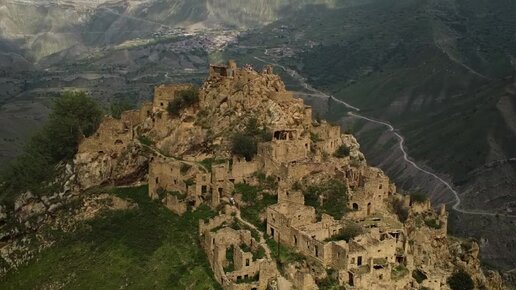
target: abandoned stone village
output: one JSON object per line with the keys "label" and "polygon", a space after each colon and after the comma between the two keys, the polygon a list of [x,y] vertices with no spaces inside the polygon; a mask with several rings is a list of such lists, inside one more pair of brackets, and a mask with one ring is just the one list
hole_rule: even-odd
{"label": "abandoned stone village", "polygon": [[420,196],[399,194],[395,186],[381,170],[368,166],[356,140],[352,135],[342,133],[340,127],[312,117],[312,108],[286,90],[284,84],[268,65],[259,73],[249,66],[240,68],[231,60],[227,65],[212,65],[207,79],[199,89],[187,84],[157,86],[155,90],[153,101],[145,104],[138,110],[124,112],[120,119],[106,117],[95,135],[83,140],[75,160],[77,182],[83,189],[104,184],[125,185],[136,180],[148,183],[149,195],[179,216],[205,205],[219,213],[213,219],[199,221],[198,231],[200,243],[206,254],[214,276],[224,289],[386,289],[450,289],[447,279],[459,270],[470,274],[477,288],[503,289],[498,273],[481,270],[478,257],[479,247],[474,241],[466,241],[447,236],[447,212],[445,206],[434,205]]}

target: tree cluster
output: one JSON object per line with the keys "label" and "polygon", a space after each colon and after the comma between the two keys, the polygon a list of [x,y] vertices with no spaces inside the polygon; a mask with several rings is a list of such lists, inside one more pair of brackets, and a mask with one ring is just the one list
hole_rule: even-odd
{"label": "tree cluster", "polygon": [[2,189],[3,194],[2,199],[11,198],[21,191],[30,190],[37,193],[44,189],[41,183],[50,180],[54,176],[56,166],[59,162],[72,159],[76,153],[79,142],[83,136],[88,137],[95,132],[102,119],[102,112],[98,104],[81,92],[66,92],[55,100],[47,122],[30,140],[25,147],[23,152],[1,173]]}
{"label": "tree cluster", "polygon": [[257,118],[250,118],[246,124],[245,128],[243,132],[234,134],[232,138],[232,144],[231,149],[233,154],[237,155],[242,156],[248,161],[252,160],[252,158],[256,155],[257,151],[257,146],[258,142],[267,142],[272,140],[272,133],[265,128],[266,127],[260,128]]}

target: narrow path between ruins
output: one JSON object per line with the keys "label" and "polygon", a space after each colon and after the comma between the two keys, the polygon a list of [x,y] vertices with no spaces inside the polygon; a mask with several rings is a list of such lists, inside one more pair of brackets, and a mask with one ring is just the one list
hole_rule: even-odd
{"label": "narrow path between ruins", "polygon": [[[251,228],[257,231],[260,237],[260,239],[259,243],[263,248],[268,259],[272,259],[271,256],[271,251],[265,239],[264,234],[263,232],[259,230],[256,226],[249,222],[245,220],[241,217],[241,213],[239,208],[235,207],[236,209],[236,216],[237,220],[241,222]],[[277,290],[292,289],[292,283],[282,275],[281,274],[278,269],[276,269],[277,273],[277,284],[278,282],[277,288],[278,286]]]}
{"label": "narrow path between ruins", "polygon": [[[399,141],[399,148],[402,152],[404,161],[411,165],[417,170],[426,174],[438,180],[442,184],[449,189],[449,191],[453,194],[455,201],[451,208],[454,210],[463,214],[489,216],[500,216],[516,218],[516,215],[512,215],[501,213],[495,213],[483,211],[479,211],[467,210],[459,208],[461,203],[460,197],[457,191],[452,187],[450,183],[445,180],[434,173],[422,168],[413,161],[410,158],[405,148],[405,138],[390,124],[388,122],[372,119],[354,112],[348,112],[348,115],[355,118],[361,119],[387,127],[389,132],[392,132]],[[297,72],[293,70],[276,63],[271,62],[258,57],[253,57],[257,60],[264,63],[276,66],[282,69],[299,82],[304,88],[313,93],[293,92],[298,95],[306,95],[333,100],[359,113],[360,109],[352,105],[327,94],[309,85],[304,77],[303,77]]]}
{"label": "narrow path between ruins", "polygon": [[141,145],[141,146],[149,149],[159,156],[166,159],[171,159],[178,162],[186,164],[190,166],[201,168],[205,173],[208,173],[208,170],[203,165],[196,162],[188,161],[165,155],[156,148],[142,143],[136,138],[135,140],[137,144]]}
{"label": "narrow path between ruins", "polygon": [[241,217],[241,214],[240,209],[236,208],[236,216],[237,220],[243,223],[249,227],[255,230],[259,233],[260,239],[259,244],[264,248],[265,252],[266,255],[268,259],[271,259],[271,251],[267,244],[265,239],[264,237],[264,233],[257,228],[251,223],[245,220]]}

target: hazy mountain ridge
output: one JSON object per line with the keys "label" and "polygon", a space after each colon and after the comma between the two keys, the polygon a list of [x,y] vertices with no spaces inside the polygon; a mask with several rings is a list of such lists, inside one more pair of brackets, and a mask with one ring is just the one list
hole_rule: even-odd
{"label": "hazy mountain ridge", "polygon": [[336,0],[305,0],[301,1],[283,0],[267,0],[249,1],[233,0],[229,1],[215,0],[192,0],[122,1],[88,2],[75,0],[63,2],[37,2],[14,0],[5,0],[0,3],[0,35],[5,39],[22,41],[27,51],[27,57],[37,60],[74,46],[98,47],[117,44],[136,38],[148,38],[157,32],[170,30],[178,27],[182,27],[200,30],[217,27],[233,27],[237,29],[242,29],[264,25],[278,19],[283,10],[298,9],[308,4],[324,4],[333,5]]}

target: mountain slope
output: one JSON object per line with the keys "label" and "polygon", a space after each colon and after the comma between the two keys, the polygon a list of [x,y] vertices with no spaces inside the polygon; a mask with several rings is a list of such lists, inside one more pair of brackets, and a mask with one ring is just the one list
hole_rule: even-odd
{"label": "mountain slope", "polygon": [[[287,66],[291,88],[302,90],[307,88],[292,71],[296,71],[306,78],[307,83],[361,109],[360,114],[391,123],[405,139],[404,145],[410,155],[419,165],[451,182],[460,193],[461,208],[472,211],[485,211],[490,213],[509,214],[516,212],[515,177],[516,137],[514,125],[516,41],[514,34],[516,7],[515,1],[403,1],[370,1],[358,4],[342,1],[334,8],[312,7],[285,18],[255,33],[242,36],[239,44],[228,50],[228,54],[246,61],[258,63],[253,57]],[[342,121],[344,128],[353,127],[369,160],[383,169],[408,191],[419,190],[426,192],[435,200],[455,202],[455,198],[446,186],[436,178],[417,170],[405,161],[399,150],[399,138],[388,132],[390,128],[345,115],[351,108],[316,98],[311,98],[328,118]],[[480,227],[473,221],[485,218],[459,216],[454,224],[459,232],[485,241],[483,255],[493,263],[508,269],[516,267],[514,257],[505,255],[514,240],[507,230],[514,222],[509,218],[498,220],[489,219],[489,230],[480,232]],[[321,96],[309,89],[308,95]]]}

